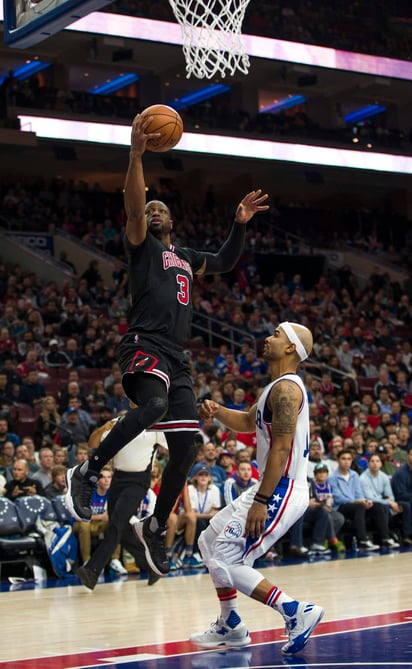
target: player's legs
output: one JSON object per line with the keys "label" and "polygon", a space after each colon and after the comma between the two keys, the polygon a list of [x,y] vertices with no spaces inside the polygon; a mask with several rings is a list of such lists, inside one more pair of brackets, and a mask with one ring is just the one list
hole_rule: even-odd
{"label": "player's legs", "polygon": [[144,545],[147,560],[152,570],[159,575],[168,573],[170,569],[169,561],[166,551],[164,541],[167,520],[183,487],[196,456],[196,447],[194,441],[194,436],[198,430],[198,425],[195,401],[188,367],[176,371],[169,393],[169,408],[166,418],[157,425],[158,429],[164,429],[168,443],[169,453],[169,460],[162,474],[162,482],[153,515],[142,522],[133,525],[136,534]]}
{"label": "player's legs", "polygon": [[98,479],[101,468],[123,447],[144,430],[162,419],[167,410],[168,404],[167,389],[165,383],[154,375],[141,373],[129,374],[127,383],[129,396],[135,403],[139,403],[138,407],[129,410],[115,425],[93,454],[90,459],[81,465],[68,470],[67,475],[68,491],[66,495],[66,504],[69,510],[76,519],[86,521],[90,520],[91,514],[90,505],[95,485]]}
{"label": "player's legs", "polygon": [[280,488],[275,491],[276,496],[283,495],[283,499],[279,505],[278,512],[268,519],[265,532],[257,539],[245,539],[244,531],[248,510],[253,499],[254,493],[245,493],[232,504],[222,510],[213,518],[209,528],[202,533],[199,542],[201,553],[215,586],[220,605],[220,615],[207,632],[191,635],[192,642],[202,647],[209,647],[225,645],[232,647],[248,645],[250,638],[237,610],[237,590],[254,599],[274,608],[282,615],[289,630],[289,640],[282,650],[286,653],[295,653],[306,645],[310,635],[323,615],[323,609],[315,605],[295,600],[266,579],[252,566],[254,560],[265,553],[268,547],[277,541],[289,528],[303,512],[307,503],[307,492],[296,488],[289,497]]}

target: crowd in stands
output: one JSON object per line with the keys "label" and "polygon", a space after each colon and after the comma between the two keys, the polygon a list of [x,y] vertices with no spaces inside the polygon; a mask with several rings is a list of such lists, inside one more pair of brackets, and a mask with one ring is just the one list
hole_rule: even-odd
{"label": "crowd in stands", "polygon": [[[252,0],[247,9],[242,32],[272,38],[328,46],[332,48],[410,60],[412,56],[411,42],[407,27],[407,19],[411,19],[411,7],[407,0],[384,0],[378,3],[367,0],[349,1],[335,0],[325,3],[321,0],[291,0],[286,4],[276,0],[261,1],[255,6]],[[168,2],[152,2],[148,0],[119,0],[105,7],[104,11],[169,21],[176,21]]]}
{"label": "crowd in stands", "polygon": [[[345,123],[340,113],[336,112],[325,126],[321,126],[312,120],[307,104],[274,114],[257,112],[253,114],[235,106],[227,93],[216,99],[196,104],[180,111],[186,130],[197,131],[220,130],[221,132],[238,133],[247,136],[273,140],[295,138],[299,141],[345,145],[364,150],[367,145],[379,146],[382,151],[400,151],[409,153],[411,149],[411,128],[392,127],[385,113],[358,124]],[[7,118],[8,109],[16,107],[47,110],[78,115],[90,115],[130,122],[139,110],[139,99],[117,95],[95,95],[87,91],[72,91],[49,83],[39,86],[38,77],[33,76],[26,80],[20,81],[9,72],[0,88],[0,117],[7,119],[7,123],[14,124],[15,120]],[[48,80],[54,80],[52,74]]]}
{"label": "crowd in stands", "polygon": [[[312,480],[312,502],[307,514],[291,532],[289,553],[300,557],[344,549],[348,527],[363,550],[374,550],[381,546],[396,548],[400,541],[410,546],[412,534],[410,509],[412,460],[412,294],[410,282],[402,287],[377,267],[363,288],[348,267],[325,271],[310,285],[304,285],[301,275],[276,274],[271,285],[262,285],[256,257],[247,253],[232,276],[197,280],[193,293],[194,315],[192,338],[187,347],[191,354],[194,388],[199,405],[207,397],[233,408],[245,409],[256,400],[268,379],[266,363],[260,355],[261,344],[279,321],[298,321],[312,327],[315,349],[301,369],[310,404],[311,436],[309,463]],[[64,491],[64,467],[87,458],[89,436],[93,429],[127,408],[115,348],[126,328],[128,272],[117,263],[110,288],[103,285],[96,259],[83,274],[61,284],[41,281],[34,273],[18,265],[0,264],[0,423],[1,489],[9,498],[40,493],[51,497]],[[195,544],[199,533],[216,510],[257,479],[253,436],[227,432],[214,420],[201,424],[198,461],[190,475],[188,494],[176,511],[179,524],[187,566],[200,566]],[[48,203],[52,221],[59,220],[52,208],[58,202],[72,209],[74,194],[63,188],[60,193],[38,189],[38,200],[34,203],[17,188],[3,198],[12,214],[21,214],[21,202],[31,218]],[[208,225],[200,232],[185,221],[177,236],[204,246]],[[212,318],[213,347],[208,347],[198,321],[199,314]],[[122,216],[114,224],[103,224],[100,230],[103,239],[115,238]],[[81,194],[77,194],[76,227],[82,220]],[[170,560],[177,560],[174,536],[169,542]],[[371,498],[371,488],[379,478],[379,499]],[[67,214],[66,228],[75,228],[73,214]],[[157,454],[162,465],[168,457],[164,448]],[[224,337],[236,326],[233,336],[229,346]],[[213,238],[219,240],[219,226],[214,227]],[[82,538],[83,551],[87,554],[89,543]],[[159,486],[159,469],[152,479]],[[119,553],[112,557],[117,566]]]}

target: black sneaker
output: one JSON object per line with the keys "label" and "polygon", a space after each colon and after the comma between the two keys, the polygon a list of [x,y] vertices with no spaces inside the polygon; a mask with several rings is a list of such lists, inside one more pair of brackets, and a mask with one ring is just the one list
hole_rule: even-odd
{"label": "black sneaker", "polygon": [[155,584],[160,578],[160,576],[152,570],[150,568],[148,576],[148,586],[151,586]]}
{"label": "black sneaker", "polygon": [[74,518],[79,521],[89,522],[91,518],[92,514],[90,506],[94,490],[100,474],[90,471],[87,472],[87,476],[83,475],[80,470],[80,465],[76,466],[68,469],[66,474],[67,492],[65,496],[66,507]]}
{"label": "black sneaker", "polygon": [[158,527],[156,531],[152,531],[149,526],[153,517],[152,516],[136,522],[136,517],[132,517],[130,521],[134,532],[142,544],[145,550],[145,555],[149,566],[154,572],[160,576],[167,574],[170,569],[169,560],[166,553],[164,542],[165,528]]}
{"label": "black sneaker", "polygon": [[76,576],[81,580],[82,584],[90,590],[94,589],[98,581],[99,573],[97,570],[87,568],[86,566],[80,566],[76,572]]}

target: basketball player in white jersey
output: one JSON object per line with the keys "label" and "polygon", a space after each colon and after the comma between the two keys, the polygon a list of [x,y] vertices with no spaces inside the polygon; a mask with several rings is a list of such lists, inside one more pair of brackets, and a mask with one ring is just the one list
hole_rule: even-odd
{"label": "basketball player in white jersey", "polygon": [[214,646],[241,647],[248,645],[251,641],[247,628],[240,618],[237,603],[237,590],[279,612],[284,617],[289,639],[282,649],[285,654],[294,654],[305,646],[324,613],[320,606],[295,600],[265,578],[253,566],[255,560],[264,555],[273,544],[278,541],[304,512],[308,505],[307,467],[309,436],[309,416],[307,396],[302,381],[296,372],[300,362],[310,355],[313,342],[311,332],[300,324],[284,322],[279,325],[272,336],[266,338],[263,354],[268,363],[272,381],[264,390],[257,403],[247,412],[228,409],[208,399],[201,406],[201,417],[212,416],[236,432],[257,432],[257,457],[260,480],[211,519],[209,527],[200,535],[199,547],[216,589],[221,609],[220,615],[206,632],[191,635],[191,642],[206,649]]}

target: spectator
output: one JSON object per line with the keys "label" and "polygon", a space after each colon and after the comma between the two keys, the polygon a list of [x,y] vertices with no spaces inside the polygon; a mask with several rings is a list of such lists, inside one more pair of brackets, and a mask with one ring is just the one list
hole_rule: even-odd
{"label": "spectator", "polygon": [[106,406],[111,410],[113,414],[117,414],[123,411],[127,411],[129,408],[129,400],[126,396],[123,387],[122,383],[115,383],[113,387],[113,395],[109,397],[106,402]]}
{"label": "spectator", "polygon": [[382,505],[385,511],[385,525],[382,531],[386,538],[382,541],[383,545],[389,548],[399,548],[399,544],[389,537],[389,526],[390,514],[397,514],[401,512],[401,508],[394,498],[389,477],[381,471],[382,467],[382,463],[378,453],[370,456],[368,463],[368,468],[361,474],[360,479],[361,486],[365,499],[372,501],[374,505]]}
{"label": "spectator", "polygon": [[107,511],[108,495],[112,477],[112,472],[110,468],[106,466],[102,468],[98,482],[92,498],[92,514],[90,522],[84,522],[76,521],[73,526],[73,532],[79,537],[79,548],[80,554],[83,564],[91,559],[92,547],[92,538],[97,538],[104,533],[108,525],[108,515]]}
{"label": "spectator", "polygon": [[166,554],[168,555],[171,570],[177,569],[178,554],[173,554],[173,546],[175,541],[178,536],[184,533],[184,553],[183,566],[191,568],[201,567],[204,564],[193,555],[195,541],[197,518],[196,512],[192,509],[187,482],[179,496],[179,497],[173,510],[169,516],[167,524],[167,529],[165,541]]}
{"label": "spectator", "polygon": [[62,418],[60,426],[59,439],[60,444],[67,448],[71,448],[74,444],[87,443],[90,432],[90,428],[85,422],[80,419],[79,414],[76,408],[72,408],[68,410],[66,415]]}
{"label": "spectator", "polygon": [[47,368],[68,368],[73,365],[73,361],[68,354],[64,351],[59,349],[59,341],[56,339],[51,339],[49,342],[49,350],[45,354],[44,360]]}
{"label": "spectator", "polygon": [[30,370],[27,374],[21,388],[19,399],[21,403],[29,405],[33,408],[42,403],[46,394],[45,387],[39,380],[38,372],[35,370]]}
{"label": "spectator", "polygon": [[197,551],[197,541],[200,534],[208,525],[211,519],[221,507],[221,501],[220,490],[213,482],[211,470],[209,466],[204,463],[197,463],[194,467],[191,473],[191,483],[188,488],[189,495],[192,508],[196,515],[196,529],[194,545],[194,551]]}
{"label": "spectator", "polygon": [[53,452],[50,448],[44,447],[39,450],[39,463],[40,467],[38,471],[33,474],[32,478],[35,480],[40,482],[44,488],[51,483],[52,479],[52,468],[54,463]]}
{"label": "spectator", "polygon": [[27,461],[23,459],[16,459],[13,464],[12,473],[13,478],[6,483],[5,490],[5,495],[8,499],[13,500],[19,497],[38,495],[44,496],[44,489],[40,482],[29,477],[29,467]]}
{"label": "spectator", "polygon": [[224,484],[224,500],[225,504],[228,504],[235,499],[246,490],[252,486],[257,482],[257,479],[252,477],[252,465],[248,462],[240,462],[237,467],[237,468],[226,480]]}
{"label": "spectator", "polygon": [[3,418],[0,418],[0,447],[1,449],[6,442],[11,442],[15,448],[17,446],[20,444],[20,437],[16,433],[9,431],[9,427],[7,419]]}
{"label": "spectator", "polygon": [[368,551],[378,550],[379,546],[367,538],[366,529],[366,515],[368,511],[376,523],[376,528],[383,540],[386,539],[382,534],[385,522],[384,511],[379,504],[375,506],[371,501],[365,499],[361,488],[359,475],[351,469],[353,457],[350,450],[344,449],[337,455],[338,463],[338,469],[329,477],[328,481],[331,487],[334,500],[334,508],[344,515],[346,521],[350,520],[352,524],[354,533],[358,542],[359,547]]}
{"label": "spectator", "polygon": [[231,476],[235,472],[234,454],[225,449],[220,451],[217,460],[218,465],[224,469],[227,477]]}
{"label": "spectator", "polygon": [[328,526],[325,538],[329,548],[341,552],[345,551],[345,546],[338,538],[339,531],[343,527],[345,520],[344,516],[338,511],[333,508],[334,501],[331,487],[327,480],[329,473],[328,465],[324,462],[318,462],[315,466],[313,480],[310,481],[310,499],[315,500],[317,504],[312,503],[311,508],[316,508],[318,504],[325,509],[328,514]]}
{"label": "spectator", "polygon": [[52,468],[51,472],[52,478],[51,482],[45,487],[44,491],[44,495],[50,500],[62,495],[64,495],[67,491],[66,478],[66,473],[67,469],[66,466],[59,464],[55,464]]}
{"label": "spectator", "polygon": [[12,467],[14,456],[15,448],[13,442],[9,441],[6,441],[1,444],[0,449],[0,470],[3,470],[3,473],[6,473],[6,470],[10,467]]}
{"label": "spectator", "polygon": [[[205,464],[206,464],[212,477],[213,482],[219,490],[222,490],[226,478],[226,472],[217,462],[217,451],[215,445],[209,441],[201,448],[201,452],[199,452],[199,460]],[[197,465],[195,465],[190,473],[189,478],[192,478],[194,470]]]}
{"label": "spectator", "polygon": [[404,539],[403,543],[408,546],[412,545],[412,446],[409,446],[407,452],[407,461],[393,476],[391,480],[391,484],[393,491],[396,500],[403,510],[402,518]]}
{"label": "spectator", "polygon": [[54,443],[58,430],[61,418],[58,412],[55,398],[50,395],[46,395],[42,401],[43,407],[41,412],[38,416],[36,422],[34,434],[34,438],[37,449],[39,449],[43,446],[50,446]]}

